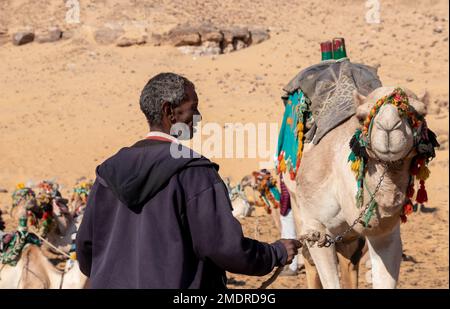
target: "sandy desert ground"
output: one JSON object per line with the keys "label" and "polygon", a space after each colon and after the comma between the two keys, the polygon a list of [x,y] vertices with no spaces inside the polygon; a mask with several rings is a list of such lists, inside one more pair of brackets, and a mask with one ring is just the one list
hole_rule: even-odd
{"label": "sandy desert ground", "polygon": [[[430,167],[432,174],[427,184],[430,200],[428,206],[437,209],[432,213],[415,213],[402,228],[405,253],[414,257],[418,263],[402,262],[399,288],[449,288],[448,181],[448,101],[449,97],[448,16],[448,0],[381,0],[381,24],[368,24],[365,20],[367,9],[363,0],[304,1],[272,0],[231,0],[227,1],[167,0],[153,1],[81,0],[80,25],[65,24],[66,7],[63,0],[1,0],[0,5],[0,25],[11,33],[25,26],[41,29],[57,25],[68,35],[63,39],[53,43],[40,44],[35,42],[21,46],[15,46],[9,42],[0,46],[0,188],[8,189],[9,193],[0,193],[0,208],[4,210],[11,201],[10,195],[17,183],[55,178],[63,187],[63,193],[68,194],[77,179],[82,176],[93,178],[95,167],[122,147],[130,144],[146,135],[147,126],[138,104],[140,91],[150,77],[160,72],[171,71],[183,74],[195,83],[199,96],[203,122],[216,122],[222,125],[231,122],[272,122],[280,124],[283,108],[280,98],[283,86],[303,68],[320,61],[319,42],[336,37],[345,37],[350,60],[379,67],[378,73],[384,85],[406,86],[417,93],[428,90],[431,100],[428,118],[429,127],[436,132],[442,145]],[[148,44],[123,48],[95,43],[92,32],[106,23],[145,26],[149,35],[161,34],[178,24],[207,22],[222,26],[262,27],[270,30],[270,39],[259,44],[233,53],[210,57],[196,57],[182,54],[173,46]],[[261,208],[253,216],[241,220],[246,235],[266,241],[275,241],[279,234]],[[221,165],[220,174],[236,180],[258,168],[258,159],[212,159]],[[279,278],[271,288],[306,288],[304,273],[294,277]],[[251,277],[229,274],[237,282],[229,288],[255,288],[268,277]],[[361,286],[371,287],[361,278]]]}

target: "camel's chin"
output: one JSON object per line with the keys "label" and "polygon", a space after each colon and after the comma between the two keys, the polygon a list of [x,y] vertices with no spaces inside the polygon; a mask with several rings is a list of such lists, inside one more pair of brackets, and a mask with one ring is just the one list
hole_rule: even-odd
{"label": "camel's chin", "polygon": [[398,216],[402,206],[400,205],[396,206],[388,207],[380,207],[379,210],[380,218],[387,218],[395,216]]}

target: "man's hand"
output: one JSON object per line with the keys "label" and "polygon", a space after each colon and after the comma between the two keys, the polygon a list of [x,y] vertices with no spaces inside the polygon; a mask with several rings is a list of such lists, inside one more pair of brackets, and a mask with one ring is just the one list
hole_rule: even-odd
{"label": "man's hand", "polygon": [[294,239],[280,239],[280,242],[285,246],[287,253],[287,259],[286,264],[291,264],[294,258],[298,253],[298,249],[301,248],[302,245],[298,240]]}

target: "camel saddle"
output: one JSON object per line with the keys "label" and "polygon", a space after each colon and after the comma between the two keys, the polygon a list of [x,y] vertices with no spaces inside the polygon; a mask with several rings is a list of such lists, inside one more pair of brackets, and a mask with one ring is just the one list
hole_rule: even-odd
{"label": "camel saddle", "polygon": [[344,122],[355,114],[356,110],[353,100],[353,91],[356,90],[361,94],[366,96],[375,89],[382,86],[382,84],[377,74],[377,69],[366,65],[350,62],[347,57],[339,60],[327,60],[315,65],[306,68],[297,74],[283,89],[286,92],[282,98],[285,103],[288,99],[289,95],[297,91],[301,90],[311,102],[310,109],[314,121],[312,126],[305,135],[305,142],[312,142],[316,144],[330,131]]}

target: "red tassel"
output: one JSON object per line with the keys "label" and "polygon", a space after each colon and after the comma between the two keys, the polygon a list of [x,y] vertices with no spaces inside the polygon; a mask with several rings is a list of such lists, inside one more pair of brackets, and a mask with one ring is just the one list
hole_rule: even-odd
{"label": "red tassel", "polygon": [[412,185],[408,186],[406,196],[407,194],[407,197],[411,199],[414,195],[415,191],[414,186],[414,184],[410,184]]}
{"label": "red tassel", "polygon": [[295,180],[295,173],[292,169],[290,172],[290,178],[291,180]]}
{"label": "red tassel", "polygon": [[418,160],[414,160],[411,166],[411,167],[410,171],[411,175],[417,175],[419,170],[420,166],[418,163]]}
{"label": "red tassel", "polygon": [[402,223],[406,223],[407,221],[407,217],[404,215],[400,215],[401,221]]}
{"label": "red tassel", "polygon": [[416,199],[417,203],[422,204],[425,202],[429,201],[428,200],[427,192],[425,188],[425,183],[422,179],[420,182],[420,188],[417,193]]}

